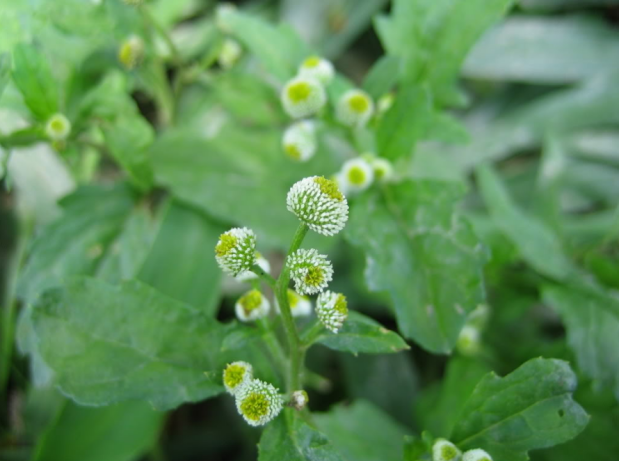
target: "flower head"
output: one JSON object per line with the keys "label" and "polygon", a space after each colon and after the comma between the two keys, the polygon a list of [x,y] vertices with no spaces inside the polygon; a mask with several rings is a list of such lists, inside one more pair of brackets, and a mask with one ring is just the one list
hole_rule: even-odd
{"label": "flower head", "polygon": [[308,393],[304,390],[297,390],[292,393],[291,399],[291,403],[294,408],[299,411],[303,409],[307,404],[309,400]]}
{"label": "flower head", "polygon": [[374,105],[372,100],[368,94],[358,89],[352,89],[343,94],[337,104],[336,109],[336,115],[338,120],[342,123],[349,126],[361,127],[367,124],[371,117],[374,109]]}
{"label": "flower head", "polygon": [[51,140],[56,141],[60,141],[65,140],[68,136],[71,130],[71,124],[65,115],[60,113],[56,113],[49,118],[46,124],[45,129],[45,133]]}
{"label": "flower head", "polygon": [[248,292],[238,299],[235,305],[235,312],[238,319],[244,322],[253,321],[268,315],[270,308],[270,302],[262,294],[259,290],[255,289]]}
{"label": "flower head", "polygon": [[374,171],[371,165],[361,157],[349,160],[343,164],[340,175],[341,179],[345,185],[346,190],[354,192],[359,192],[367,189],[372,184],[374,177]]}
{"label": "flower head", "polygon": [[318,296],[316,308],[317,315],[321,323],[328,329],[334,333],[337,333],[342,326],[348,315],[348,311],[346,297],[342,294],[329,291],[324,291]]}
{"label": "flower head", "polygon": [[[292,289],[288,289],[287,294],[288,301],[292,316],[295,317],[301,317],[310,315],[312,311],[312,303],[308,297],[299,294]],[[276,299],[275,306],[278,313],[280,312],[279,304]]]}
{"label": "flower head", "polygon": [[298,76],[313,78],[319,81],[321,84],[326,85],[331,82],[334,76],[334,68],[332,62],[317,56],[310,56],[303,61],[298,70]]}
{"label": "flower head", "polygon": [[260,426],[266,424],[277,416],[281,411],[283,404],[282,398],[277,388],[270,384],[257,379],[253,379],[245,386],[240,390],[236,397],[236,404],[239,414],[243,416],[247,423],[253,426]]}
{"label": "flower head", "polygon": [[218,64],[224,69],[229,69],[233,67],[237,62],[241,56],[242,52],[242,48],[240,44],[236,41],[232,39],[226,38],[223,43],[218,56]]}
{"label": "flower head", "polygon": [[253,376],[253,370],[251,364],[242,361],[238,361],[227,365],[223,372],[223,382],[227,392],[235,396],[239,391],[251,381]]}
{"label": "flower head", "polygon": [[134,69],[141,61],[144,55],[144,41],[139,37],[135,35],[132,35],[121,44],[118,53],[118,58],[121,64],[128,70]]}
{"label": "flower head", "polygon": [[339,189],[336,182],[323,177],[313,176],[304,179],[294,184],[287,195],[287,209],[292,212],[303,222],[316,232],[328,236],[334,235],[343,229],[348,217],[348,205],[346,199]]}
{"label": "flower head", "polygon": [[[269,274],[271,269],[269,261],[265,258],[257,251],[255,254],[256,258],[256,262],[255,264],[259,266],[265,273]],[[257,274],[250,270],[245,271],[240,273],[235,277],[237,281],[245,282],[253,280],[258,278]]]}
{"label": "flower head", "polygon": [[325,255],[319,254],[316,249],[305,250],[300,248],[287,258],[286,264],[290,271],[291,277],[295,283],[295,288],[298,293],[310,295],[318,293],[324,290],[332,279],[333,273],[333,269],[331,264]]}
{"label": "flower head", "polygon": [[287,155],[294,160],[304,162],[308,160],[314,156],[317,147],[314,122],[305,120],[294,123],[285,130],[282,141],[283,148]]}
{"label": "flower head", "polygon": [[461,455],[461,451],[452,443],[447,440],[443,439],[437,439],[433,445],[432,449],[433,457],[433,461],[456,461],[460,460]]}
{"label": "flower head", "polygon": [[467,451],[463,454],[462,461],[493,461],[491,456],[484,450],[480,449],[473,449]]}
{"label": "flower head", "polygon": [[256,261],[256,236],[252,230],[245,228],[233,228],[220,236],[219,240],[215,248],[216,259],[220,267],[227,273],[236,276],[245,271],[250,270]]}
{"label": "flower head", "polygon": [[323,87],[316,79],[299,76],[287,82],[281,93],[281,101],[285,111],[293,118],[300,118],[309,116],[319,111],[325,104],[327,99],[325,91]]}

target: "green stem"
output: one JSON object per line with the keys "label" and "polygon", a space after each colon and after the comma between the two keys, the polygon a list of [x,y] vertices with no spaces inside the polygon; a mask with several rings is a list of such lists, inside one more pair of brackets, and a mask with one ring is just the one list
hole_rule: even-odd
{"label": "green stem", "polygon": [[323,331],[325,327],[317,320],[311,327],[304,332],[301,338],[302,342],[302,347],[307,350],[316,340]]}
{"label": "green stem", "polygon": [[284,370],[286,367],[287,359],[280,343],[275,335],[274,330],[270,327],[268,319],[262,318],[257,322],[263,334],[262,336],[274,360],[277,364],[280,370]]}
{"label": "green stem", "polygon": [[275,289],[276,283],[277,283],[275,279],[269,274],[264,271],[260,266],[256,265],[254,265],[250,270],[256,274],[261,278],[267,283],[269,284],[272,289]]}

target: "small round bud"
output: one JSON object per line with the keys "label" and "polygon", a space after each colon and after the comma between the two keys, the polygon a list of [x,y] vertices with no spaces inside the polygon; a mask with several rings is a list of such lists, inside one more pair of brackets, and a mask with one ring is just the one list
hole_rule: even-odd
{"label": "small round bud", "polygon": [[319,111],[325,104],[327,100],[326,94],[322,85],[315,79],[298,76],[287,82],[281,93],[281,101],[285,111],[293,118],[300,118],[312,115]]}
{"label": "small round bud", "polygon": [[[310,315],[312,311],[312,303],[308,297],[301,295],[297,293],[292,289],[288,289],[287,294],[288,301],[292,316],[295,317],[301,317]],[[277,312],[280,313],[280,309],[277,300],[275,302],[275,307]]]}
{"label": "small round bud", "polygon": [[71,124],[65,115],[60,113],[56,113],[50,117],[46,124],[45,128],[45,132],[48,137],[49,138],[54,141],[61,141],[66,139],[70,133],[71,129]]}
{"label": "small round bud", "polygon": [[462,354],[466,356],[473,356],[477,354],[480,350],[480,333],[478,329],[470,325],[465,325],[462,329],[457,340],[456,347],[458,351]]}
{"label": "small round bud", "polygon": [[282,141],[282,145],[285,152],[291,159],[302,162],[307,161],[314,156],[317,146],[314,123],[310,121],[301,121],[293,124],[285,130]]}
{"label": "small round bud", "polygon": [[480,449],[473,449],[467,451],[463,454],[462,461],[493,461],[492,457],[484,450]]}
{"label": "small round bud", "polygon": [[438,439],[434,444],[432,448],[433,456],[433,461],[456,461],[460,460],[461,455],[461,451],[452,443],[444,439]]}
{"label": "small round bud", "polygon": [[380,97],[377,103],[377,112],[380,117],[387,112],[392,106],[395,98],[393,93],[387,93]]}
{"label": "small round bud", "polygon": [[267,298],[265,298],[259,290],[255,289],[248,292],[238,299],[235,305],[235,312],[238,319],[243,322],[250,322],[264,317],[268,315],[270,308],[270,304]]}
{"label": "small round bud", "polygon": [[394,170],[391,162],[384,158],[376,157],[369,163],[373,169],[374,173],[374,177],[377,182],[384,183],[390,182],[394,176]]}
{"label": "small round bud", "polygon": [[368,94],[360,90],[352,89],[343,94],[337,104],[336,109],[336,116],[339,121],[347,126],[358,127],[365,126],[370,119],[374,109],[374,105],[372,100]]}
{"label": "small round bud", "polygon": [[342,294],[329,291],[324,291],[317,298],[316,312],[319,320],[325,327],[334,333],[337,333],[342,326],[348,315],[348,311],[346,297]]}
{"label": "small round bud", "polygon": [[303,409],[307,404],[309,400],[308,393],[304,390],[297,390],[292,393],[291,400],[291,404],[295,409],[299,411]]}
{"label": "small round bud", "polygon": [[324,85],[330,83],[334,76],[334,69],[333,64],[329,61],[316,56],[310,56],[303,61],[298,70],[298,75],[304,77],[314,78]]}
{"label": "small round bud", "polygon": [[236,41],[232,39],[226,38],[223,43],[218,56],[218,63],[222,68],[227,70],[231,68],[237,63],[240,58],[242,54],[242,48],[240,44]]}
{"label": "small round bud", "polygon": [[316,249],[305,250],[300,248],[287,258],[286,264],[290,271],[291,277],[295,283],[295,289],[298,293],[309,295],[318,293],[324,290],[332,279],[333,273],[332,265],[325,255],[319,254]]}
{"label": "small round bud", "polygon": [[242,361],[238,361],[227,365],[223,372],[223,382],[227,392],[232,395],[236,395],[239,391],[251,381],[253,377],[253,370],[251,364]]}
{"label": "small round bud", "polygon": [[354,192],[360,192],[367,189],[372,184],[374,177],[374,171],[370,164],[361,158],[357,158],[348,161],[343,164],[341,172],[341,180],[346,184],[344,189]]}
{"label": "small round bud", "polygon": [[256,262],[256,236],[252,230],[245,228],[233,228],[220,236],[220,238],[215,248],[216,259],[222,270],[234,276],[236,276],[245,271],[249,271]]}
{"label": "small round bud", "polygon": [[138,66],[142,60],[144,55],[144,41],[139,36],[132,35],[120,45],[118,53],[118,58],[120,62],[126,69],[131,70]]}
{"label": "small round bud", "polygon": [[260,426],[266,424],[277,416],[282,409],[283,403],[282,398],[277,388],[270,384],[257,379],[254,379],[241,389],[236,398],[236,404],[239,414],[243,416],[247,423],[253,426]]}
{"label": "small round bud", "polygon": [[[256,262],[255,264],[259,266],[265,273],[269,274],[271,269],[269,261],[265,258],[258,252],[255,253],[256,258]],[[242,282],[246,282],[257,279],[259,276],[251,270],[248,270],[241,273],[235,277],[238,281]]]}
{"label": "small round bud", "polygon": [[335,235],[343,229],[348,217],[348,204],[346,199],[340,191],[336,182],[322,177],[315,176],[306,178],[294,184],[287,195],[287,209],[292,212],[303,222],[316,232],[328,236]]}

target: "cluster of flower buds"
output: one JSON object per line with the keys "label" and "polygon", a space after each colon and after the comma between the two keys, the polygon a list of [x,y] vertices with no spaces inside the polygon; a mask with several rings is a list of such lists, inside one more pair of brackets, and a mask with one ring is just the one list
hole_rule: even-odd
{"label": "cluster of flower buds", "polygon": [[262,426],[278,416],[283,406],[283,399],[278,390],[271,384],[254,378],[252,366],[248,362],[238,361],[227,365],[223,372],[223,382],[227,392],[235,397],[236,405],[239,414],[245,419],[247,423],[253,426]]}
{"label": "cluster of flower buds", "polygon": [[371,153],[365,153],[358,157],[347,161],[343,165],[340,171],[334,176],[339,186],[346,194],[362,192],[370,187],[373,182],[387,183],[394,177],[394,171],[391,163],[385,158],[378,157]]}
{"label": "cluster of flower buds", "polygon": [[481,449],[475,449],[469,450],[463,453],[451,442],[445,439],[437,439],[432,448],[432,461],[493,461],[491,456],[485,451]]}

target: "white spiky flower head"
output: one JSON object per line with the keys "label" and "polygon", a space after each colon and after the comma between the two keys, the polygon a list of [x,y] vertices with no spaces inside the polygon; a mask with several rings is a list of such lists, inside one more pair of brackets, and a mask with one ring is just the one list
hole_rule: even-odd
{"label": "white spiky flower head", "polygon": [[[312,304],[311,300],[307,297],[299,294],[291,289],[287,289],[287,297],[292,316],[295,317],[300,317],[309,316],[312,311]],[[275,302],[275,307],[277,312],[280,313],[280,309],[277,299]]]}
{"label": "white spiky flower head", "polygon": [[317,299],[316,311],[319,321],[328,329],[334,333],[338,333],[338,331],[342,326],[348,315],[348,311],[346,297],[342,294],[333,292],[328,290],[321,293]]}
{"label": "white spiky flower head", "polygon": [[[265,273],[269,274],[271,269],[270,263],[266,258],[262,256],[262,254],[257,251],[255,253],[256,259],[256,263]],[[248,270],[241,273],[235,277],[237,281],[246,282],[257,279],[259,276],[251,270]]]}
{"label": "white spiky flower head", "polygon": [[235,312],[238,319],[243,322],[255,321],[268,315],[270,308],[270,304],[267,298],[257,289],[254,289],[249,291],[239,298],[235,305]]}
{"label": "white spiky flower head", "polygon": [[243,361],[237,361],[227,365],[223,372],[223,382],[227,392],[232,395],[236,395],[239,391],[251,381],[253,377],[253,369],[251,364]]}
{"label": "white spiky flower head", "polygon": [[318,80],[321,84],[326,85],[330,83],[334,76],[334,68],[331,62],[318,56],[310,56],[303,61],[298,70],[298,75],[305,77],[309,77]]}
{"label": "white spiky flower head", "polygon": [[315,130],[315,125],[312,121],[304,120],[292,124],[285,130],[282,141],[282,145],[285,152],[291,159],[302,162],[307,161],[314,156],[317,148],[317,144]]}
{"label": "white spiky flower head", "polygon": [[283,400],[277,388],[270,384],[257,379],[253,379],[237,393],[236,400],[236,404],[238,412],[245,419],[247,423],[253,426],[261,426],[276,418],[282,409],[283,404]]}
{"label": "white spiky flower head", "polygon": [[465,325],[462,329],[457,340],[456,346],[458,351],[462,354],[466,356],[473,356],[477,354],[480,350],[480,331],[475,327],[471,325]]}
{"label": "white spiky flower head", "polygon": [[216,259],[220,267],[227,273],[236,276],[243,272],[250,270],[256,262],[256,236],[252,230],[245,228],[234,228],[221,235],[215,249]]}
{"label": "white spiky flower head", "polygon": [[223,43],[218,56],[218,63],[222,68],[226,70],[231,68],[237,63],[240,58],[242,54],[242,47],[237,41],[230,38],[226,38]]}
{"label": "white spiky flower head", "polygon": [[316,249],[299,249],[289,256],[286,261],[286,265],[290,271],[291,277],[295,283],[295,289],[299,294],[310,295],[318,293],[324,290],[332,279],[333,273],[333,269],[331,263],[325,255],[319,254]]}
{"label": "white spiky flower head", "polygon": [[347,126],[356,127],[361,127],[366,125],[372,116],[374,109],[374,104],[370,96],[362,90],[356,89],[352,89],[344,93],[339,100],[336,107],[336,116],[339,121]]}
{"label": "white spiky flower head", "polygon": [[123,42],[119,48],[118,53],[118,58],[120,62],[126,69],[131,70],[138,66],[142,60],[144,56],[145,45],[143,39],[137,35],[132,35]]}
{"label": "white spiky flower head", "polygon": [[295,183],[289,191],[287,197],[287,209],[295,214],[298,218],[316,232],[328,236],[335,235],[343,229],[348,217],[348,204],[346,199],[339,189],[336,182],[319,176],[311,176]]}
{"label": "white spiky flower head", "polygon": [[352,192],[360,192],[367,189],[372,183],[374,179],[374,171],[371,165],[367,161],[360,157],[349,160],[343,164],[340,175],[341,179],[345,184],[345,189]]}
{"label": "white spiky flower head", "polygon": [[454,444],[447,440],[443,439],[437,439],[433,445],[432,449],[433,457],[433,461],[459,461],[461,457],[461,452]]}
{"label": "white spiky flower head", "polygon": [[493,461],[492,457],[484,450],[480,449],[473,449],[467,451],[463,454],[462,461]]}
{"label": "white spiky flower head", "polygon": [[311,116],[320,110],[325,104],[327,100],[326,94],[324,89],[320,82],[313,78],[298,76],[286,83],[281,93],[281,101],[284,109],[292,118],[301,118]]}
{"label": "white spiky flower head", "polygon": [[46,135],[53,141],[61,141],[67,138],[71,131],[71,124],[67,117],[61,113],[56,113],[50,117],[46,123],[45,130]]}
{"label": "white spiky flower head", "polygon": [[291,398],[291,404],[295,409],[299,411],[303,409],[307,404],[309,400],[308,393],[304,390],[297,390],[292,393]]}

